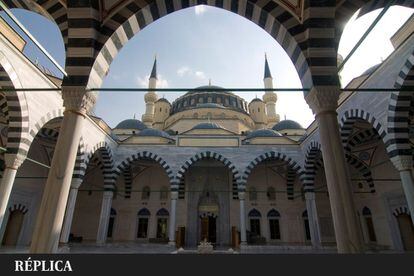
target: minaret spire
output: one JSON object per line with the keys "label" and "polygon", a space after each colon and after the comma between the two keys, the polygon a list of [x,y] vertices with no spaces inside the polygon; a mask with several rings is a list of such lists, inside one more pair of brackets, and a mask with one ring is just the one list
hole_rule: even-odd
{"label": "minaret spire", "polygon": [[274,91],[270,90],[271,89],[273,89],[273,79],[270,70],[269,64],[268,62],[266,53],[265,52],[264,81],[264,88],[269,90],[271,91],[265,91],[265,93],[263,96],[263,101],[265,102],[266,106],[266,111],[268,127],[272,127],[274,124],[279,122],[279,116],[276,112],[276,109],[277,95]]}
{"label": "minaret spire", "polygon": [[152,89],[156,89],[157,85],[157,59],[155,56],[153,66],[149,80],[149,87],[147,88],[151,89],[144,95],[144,99],[146,104],[146,109],[145,114],[142,115],[142,120],[148,127],[152,127],[152,126],[154,119],[154,105],[158,98],[157,93]]}
{"label": "minaret spire", "polygon": [[267,54],[265,52],[265,64],[264,75],[264,79],[268,78],[272,78],[272,77],[269,66],[267,58]]}
{"label": "minaret spire", "polygon": [[152,78],[157,79],[157,58],[155,55],[153,66],[150,77],[150,79]]}

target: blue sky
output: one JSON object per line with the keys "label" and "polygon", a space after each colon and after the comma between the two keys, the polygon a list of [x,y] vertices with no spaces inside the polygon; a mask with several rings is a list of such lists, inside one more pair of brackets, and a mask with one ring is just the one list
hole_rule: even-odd
{"label": "blue sky", "polygon": [[[264,54],[266,51],[276,87],[302,87],[294,67],[288,56],[281,47],[269,34],[253,23],[240,16],[221,9],[203,6],[199,6],[179,11],[159,19],[142,30],[122,49],[111,65],[109,75],[104,79],[103,87],[146,87],[155,54],[158,60],[159,87],[186,87],[191,88],[208,84],[209,78],[216,85],[228,88],[235,87],[250,87],[259,88],[263,87]],[[361,47],[350,60],[342,72],[342,80],[346,83],[373,65],[386,58],[392,50],[389,38],[413,12],[409,9],[393,6]],[[106,92],[100,94],[94,113],[101,117],[112,127],[122,120],[135,116],[139,119],[145,110],[144,93]],[[63,67],[64,63],[64,51],[63,42],[56,26],[43,17],[21,10],[13,10],[14,14]],[[277,112],[284,118],[296,120],[306,127],[313,121],[313,116],[303,98],[302,93],[278,93]],[[358,19],[352,18],[343,35],[339,51],[344,57],[380,11],[375,11]],[[58,72],[44,56],[29,43],[25,52],[32,60],[38,59],[40,63],[58,74]],[[237,93],[249,101],[257,96],[261,97],[262,93]],[[168,93],[158,94],[172,101],[183,93]]]}

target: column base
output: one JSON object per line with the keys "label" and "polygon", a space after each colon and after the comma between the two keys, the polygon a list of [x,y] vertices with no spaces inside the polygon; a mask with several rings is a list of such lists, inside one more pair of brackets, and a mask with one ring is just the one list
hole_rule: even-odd
{"label": "column base", "polygon": [[176,246],[176,242],[174,241],[169,241],[168,244],[170,246]]}

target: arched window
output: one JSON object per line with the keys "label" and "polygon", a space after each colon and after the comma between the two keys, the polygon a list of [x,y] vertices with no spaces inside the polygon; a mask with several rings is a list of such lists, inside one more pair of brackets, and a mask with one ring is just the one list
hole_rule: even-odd
{"label": "arched window", "polygon": [[365,206],[362,211],[362,214],[364,218],[366,226],[368,237],[370,242],[376,242],[376,236],[372,218],[372,214],[369,208]]}
{"label": "arched window", "polygon": [[257,191],[255,187],[250,187],[249,190],[249,200],[252,201],[256,201],[257,199]]}
{"label": "arched window", "polygon": [[168,198],[168,188],[164,186],[162,188],[161,186],[160,193],[160,200],[167,200]]}
{"label": "arched window", "polygon": [[252,209],[248,214],[250,225],[250,230],[252,235],[255,236],[260,236],[261,234],[260,223],[261,213],[256,209]]}
{"label": "arched window", "polygon": [[268,187],[267,192],[267,196],[269,201],[275,201],[276,199],[276,192],[274,188],[272,187]]}
{"label": "arched window", "polygon": [[27,211],[27,209],[21,208],[20,209],[8,210],[10,211],[4,235],[2,244],[8,246],[16,246],[21,232],[24,219],[24,216]]}
{"label": "arched window", "polygon": [[310,228],[308,216],[307,210],[306,210],[302,213],[303,223],[304,223],[305,237],[306,241],[310,241],[311,239]]}
{"label": "arched window", "polygon": [[112,238],[113,234],[113,230],[115,221],[116,215],[117,214],[115,209],[111,208],[109,221],[108,225],[107,238]]}
{"label": "arched window", "polygon": [[156,237],[162,239],[167,239],[167,229],[169,213],[165,208],[163,208],[159,210],[158,211],[156,215],[157,215],[157,232]]}
{"label": "arched window", "polygon": [[208,97],[208,101],[207,99],[208,103],[212,103],[212,97]]}
{"label": "arched window", "polygon": [[280,215],[278,211],[274,209],[271,209],[268,213],[267,215],[269,224],[270,234],[270,239],[275,240],[280,240],[281,238],[280,229],[279,218],[280,220]]}
{"label": "arched window", "polygon": [[146,186],[145,186],[142,191],[142,195],[141,199],[144,200],[148,200],[150,198],[150,194],[151,192],[150,187]]}
{"label": "arched window", "polygon": [[204,102],[204,98],[203,97],[199,97],[198,101],[199,103],[203,103]]}
{"label": "arched window", "polygon": [[146,208],[144,208],[140,210],[137,215],[138,219],[137,236],[137,238],[147,238],[148,236],[148,229],[150,214],[149,210]]}

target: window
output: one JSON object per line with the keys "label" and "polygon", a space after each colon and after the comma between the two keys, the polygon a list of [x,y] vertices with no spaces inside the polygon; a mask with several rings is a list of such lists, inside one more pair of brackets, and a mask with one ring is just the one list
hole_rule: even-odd
{"label": "window", "polygon": [[148,200],[150,198],[150,194],[151,192],[149,187],[147,186],[145,186],[142,191],[142,195],[141,199],[144,200]]}
{"label": "window", "polygon": [[159,238],[166,239],[167,237],[167,218],[158,218],[157,221],[157,232],[156,237]]}
{"label": "window", "polygon": [[113,229],[116,215],[116,211],[112,208],[111,208],[109,221],[108,226],[107,234],[107,238],[112,238],[113,233]]}
{"label": "window", "polygon": [[370,210],[368,207],[364,207],[362,211],[362,212],[366,225],[368,237],[370,242],[376,242],[376,236],[372,218],[372,215]]}
{"label": "window", "polygon": [[260,222],[261,214],[258,210],[254,209],[252,209],[249,213],[248,215],[250,223],[250,231],[253,236],[259,236],[261,235]]}
{"label": "window", "polygon": [[274,209],[273,209],[269,211],[267,215],[269,223],[270,237],[270,239],[275,240],[279,240],[281,239],[280,226],[279,222],[280,216],[279,212]]}
{"label": "window", "polygon": [[201,97],[199,97],[198,101],[199,103],[203,103],[204,101],[205,100]]}
{"label": "window", "polygon": [[310,228],[309,221],[308,217],[307,210],[305,210],[302,215],[304,226],[305,234],[305,238],[307,241],[311,240]]}
{"label": "window", "polygon": [[258,108],[258,112],[260,113],[260,108]]}
{"label": "window", "polygon": [[212,97],[208,97],[208,98],[207,102],[210,103],[212,103]]}
{"label": "window", "polygon": [[148,227],[150,214],[149,210],[145,208],[144,208],[140,210],[137,215],[138,217],[137,238],[147,238],[148,231]]}
{"label": "window", "polygon": [[276,199],[276,193],[274,188],[272,187],[268,187],[267,192],[267,196],[269,201],[275,201]]}
{"label": "window", "polygon": [[249,200],[252,201],[256,201],[257,199],[257,192],[255,187],[251,187],[249,190]]}
{"label": "window", "polygon": [[164,186],[164,188],[163,186],[160,190],[160,200],[167,200],[168,198],[168,188]]}

